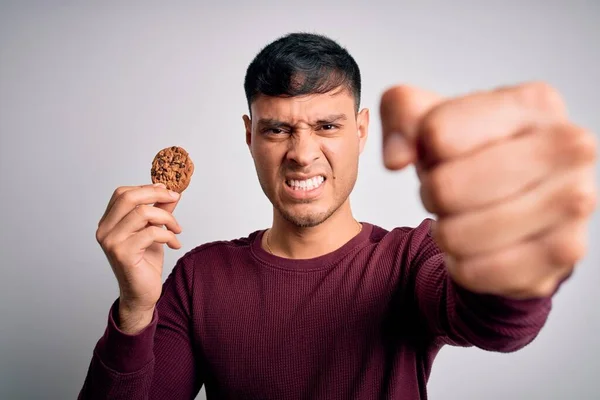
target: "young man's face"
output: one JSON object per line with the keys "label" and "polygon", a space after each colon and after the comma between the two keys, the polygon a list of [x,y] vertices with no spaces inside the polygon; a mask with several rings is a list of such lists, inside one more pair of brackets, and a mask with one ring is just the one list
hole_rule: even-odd
{"label": "young man's face", "polygon": [[264,192],[280,215],[297,226],[306,227],[315,226],[326,220],[347,201],[356,181],[359,155],[362,151],[368,134],[369,114],[367,108],[356,114],[354,97],[346,90],[339,89],[328,93],[286,98],[259,96],[251,105],[252,119],[244,115],[247,143],[253,157],[259,181]]}

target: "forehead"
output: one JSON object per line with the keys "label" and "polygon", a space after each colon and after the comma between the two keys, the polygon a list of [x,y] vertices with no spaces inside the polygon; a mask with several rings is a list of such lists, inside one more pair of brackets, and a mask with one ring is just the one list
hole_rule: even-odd
{"label": "forehead", "polygon": [[251,105],[252,117],[257,121],[262,118],[284,120],[288,122],[295,122],[317,120],[329,115],[343,113],[349,116],[354,113],[354,97],[350,94],[348,90],[338,90],[322,94],[313,94],[290,97],[276,97],[261,95],[256,98]]}

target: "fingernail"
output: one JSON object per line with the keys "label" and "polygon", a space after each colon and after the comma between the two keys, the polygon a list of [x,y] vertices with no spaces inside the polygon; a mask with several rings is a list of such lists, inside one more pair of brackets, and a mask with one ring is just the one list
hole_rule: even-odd
{"label": "fingernail", "polygon": [[383,152],[384,162],[389,166],[397,166],[408,162],[411,154],[410,147],[404,135],[396,132],[389,134],[386,138],[384,144],[384,154]]}
{"label": "fingernail", "polygon": [[179,193],[178,193],[174,191],[169,190],[169,193],[172,197],[177,198],[179,197]]}

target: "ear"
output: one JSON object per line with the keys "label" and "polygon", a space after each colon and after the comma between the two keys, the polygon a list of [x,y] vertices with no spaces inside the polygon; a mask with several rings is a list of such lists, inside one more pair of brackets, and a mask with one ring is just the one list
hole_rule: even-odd
{"label": "ear", "polygon": [[252,122],[249,116],[244,114],[243,119],[245,127],[246,143],[250,150],[251,149],[252,131]]}
{"label": "ear", "polygon": [[365,108],[360,111],[357,116],[357,134],[359,138],[359,154],[362,153],[367,141],[369,125],[370,118],[370,114],[369,109]]}

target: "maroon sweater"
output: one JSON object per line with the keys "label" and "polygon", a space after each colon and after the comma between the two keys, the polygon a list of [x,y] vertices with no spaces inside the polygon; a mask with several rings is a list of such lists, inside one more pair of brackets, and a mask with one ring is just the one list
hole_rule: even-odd
{"label": "maroon sweater", "polygon": [[426,399],[426,385],[435,356],[443,345],[474,346],[491,351],[510,352],[522,348],[534,339],[546,321],[551,305],[550,299],[513,301],[489,295],[476,295],[457,286],[448,276],[443,263],[443,256],[430,235],[430,220],[425,220],[416,228],[398,228],[391,231],[366,223],[361,233],[333,253],[308,260],[285,259],[267,253],[260,245],[263,231],[257,231],[245,238],[206,244],[195,248],[180,259],[166,281],[151,324],[137,335],[126,335],[118,329],[118,302],[114,303],[109,314],[107,329],[96,346],[79,399],[193,399],[204,383],[208,399],[400,399],[405,400]]}

